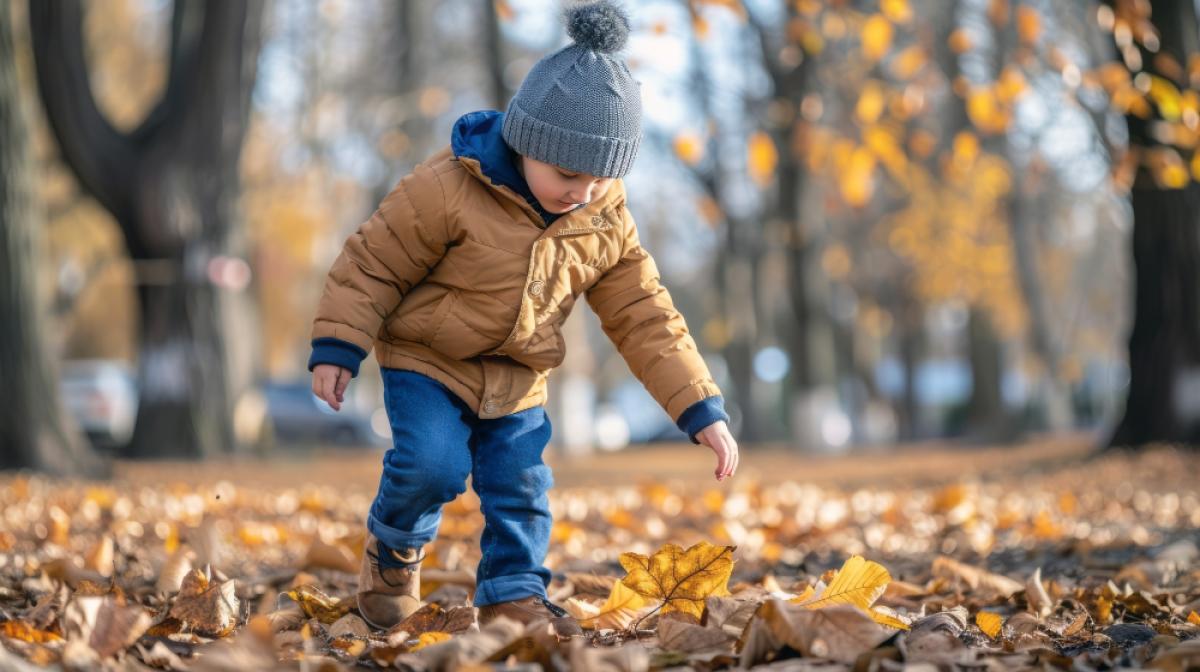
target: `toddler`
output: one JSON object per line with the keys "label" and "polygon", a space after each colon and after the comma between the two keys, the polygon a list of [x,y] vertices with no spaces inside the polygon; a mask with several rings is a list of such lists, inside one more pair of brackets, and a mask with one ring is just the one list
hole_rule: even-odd
{"label": "toddler", "polygon": [[361,615],[376,628],[388,628],[420,608],[419,566],[438,529],[443,505],[463,493],[470,475],[485,520],[473,599],[481,626],[502,615],[524,623],[549,619],[562,636],[579,632],[578,624],[545,596],[551,573],[543,566],[552,524],[547,495],[553,478],[541,455],[552,434],[545,408],[547,374],[565,358],[561,326],[582,294],[631,370],[691,441],[715,451],[717,481],[734,474],[739,458],[719,391],[637,234],[621,179],[633,164],[642,134],[639,84],[616,53],[626,41],[630,23],[621,9],[606,0],[569,9],[565,17],[573,43],[537,62],[505,110],[471,112],[456,120],[449,145],[419,164],[386,195],[375,212],[347,241],[328,274],[312,330],[312,391],[337,411],[349,382],[372,347],[380,364],[393,445],[385,454],[380,484],[367,519],[369,534],[356,598]]}

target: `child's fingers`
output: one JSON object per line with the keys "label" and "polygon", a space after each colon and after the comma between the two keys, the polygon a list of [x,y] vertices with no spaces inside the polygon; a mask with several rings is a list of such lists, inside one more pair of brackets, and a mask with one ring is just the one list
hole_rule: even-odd
{"label": "child's fingers", "polygon": [[338,402],[344,402],[344,394],[347,388],[351,378],[350,372],[345,369],[339,369],[335,388],[335,392]]}
{"label": "child's fingers", "polygon": [[727,450],[718,441],[717,445],[711,446],[717,456],[718,464],[714,473],[717,480],[722,480],[726,474],[727,471],[729,455]]}
{"label": "child's fingers", "polygon": [[321,396],[326,402],[332,408],[336,411],[340,409],[340,404],[334,393],[336,384],[336,376],[322,375],[322,392]]}

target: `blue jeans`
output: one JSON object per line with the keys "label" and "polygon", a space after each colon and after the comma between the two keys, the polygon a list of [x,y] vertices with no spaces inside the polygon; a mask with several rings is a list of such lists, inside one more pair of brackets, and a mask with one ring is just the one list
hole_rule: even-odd
{"label": "blue jeans", "polygon": [[383,368],[382,372],[386,410],[393,434],[393,447],[385,453],[379,489],[369,512],[367,527],[385,545],[392,548],[419,547],[436,538],[443,506],[465,491],[468,474],[480,499],[485,525],[480,542],[482,556],[477,568],[474,605],[481,606],[537,595],[545,597],[551,574],[544,566],[552,522],[547,493],[553,482],[551,470],[542,460],[542,453],[551,436],[551,424],[543,406],[492,419],[479,419],[465,402],[438,381],[414,371]]}

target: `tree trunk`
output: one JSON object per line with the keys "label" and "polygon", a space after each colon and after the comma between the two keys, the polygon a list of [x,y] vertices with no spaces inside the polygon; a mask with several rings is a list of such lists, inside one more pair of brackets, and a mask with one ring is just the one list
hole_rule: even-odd
{"label": "tree trunk", "polygon": [[972,376],[972,389],[967,412],[967,440],[982,443],[1009,442],[1015,440],[1019,434],[1018,427],[1004,405],[1001,388],[1001,378],[1003,370],[1001,345],[987,311],[978,307],[971,307],[969,315],[968,330],[970,361]]}
{"label": "tree trunk", "polygon": [[166,455],[200,457],[228,451],[236,445],[231,415],[238,393],[249,384],[259,366],[257,329],[237,316],[247,317],[245,243],[237,226],[238,159],[247,122],[259,46],[263,3],[177,1],[173,12],[168,79],[164,95],[139,128],[128,134],[119,133],[100,113],[90,91],[81,27],[82,11],[79,0],[38,0],[29,6],[39,85],[46,111],[64,157],[83,185],[117,220],[139,274],[141,328],[138,420],[128,454],[141,457]]}
{"label": "tree trunk", "polygon": [[43,313],[36,289],[38,259],[42,258],[37,242],[39,218],[34,200],[27,127],[21,110],[10,2],[0,3],[0,326],[0,380],[5,385],[4,401],[0,406],[0,469],[28,468],[64,475],[102,476],[107,469],[65,417],[57,392],[57,377],[48,352]]}
{"label": "tree trunk", "polygon": [[485,20],[484,35],[486,48],[484,52],[487,60],[484,66],[487,72],[494,107],[499,110],[504,110],[513,93],[509,88],[505,79],[504,72],[508,63],[495,0],[481,0]]}
{"label": "tree trunk", "polygon": [[[1128,345],[1130,376],[1125,412],[1107,444],[1112,447],[1135,447],[1163,441],[1200,445],[1200,226],[1200,184],[1190,180],[1181,190],[1161,187],[1141,160],[1132,191],[1133,227],[1131,243],[1134,272],[1134,317]],[[1186,65],[1200,52],[1200,37],[1195,6],[1191,0],[1155,0],[1151,19],[1160,36],[1160,53]],[[1149,127],[1156,120],[1127,116],[1130,134],[1130,151],[1140,154],[1156,144]],[[1141,48],[1146,71],[1172,80],[1171,73],[1157,72],[1155,55]]]}
{"label": "tree trunk", "polygon": [[1061,379],[1062,346],[1055,332],[1037,264],[1038,244],[1035,235],[1034,213],[1046,210],[1038,205],[1041,200],[1037,185],[1027,186],[1036,177],[1028,175],[1016,181],[1016,191],[1010,200],[1009,232],[1012,238],[1014,264],[1021,293],[1029,316],[1031,345],[1043,365],[1039,396],[1046,413],[1046,428],[1052,431],[1067,431],[1074,425],[1069,386]]}
{"label": "tree trunk", "polygon": [[1158,442],[1177,442],[1200,446],[1200,268],[1197,264],[1200,254],[1197,214],[1200,210],[1200,185],[1192,183],[1182,190],[1161,190],[1151,186],[1135,187],[1132,194],[1134,225],[1132,235],[1135,313],[1128,345],[1130,380],[1125,412],[1109,442],[1111,446],[1137,446]]}

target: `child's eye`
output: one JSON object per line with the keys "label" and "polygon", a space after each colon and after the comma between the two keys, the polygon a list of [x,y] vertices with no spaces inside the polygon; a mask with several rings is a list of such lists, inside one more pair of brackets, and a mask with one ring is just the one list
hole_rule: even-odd
{"label": "child's eye", "polygon": [[577,176],[576,174],[570,174],[559,171],[560,175],[564,177],[569,179],[573,178]]}

